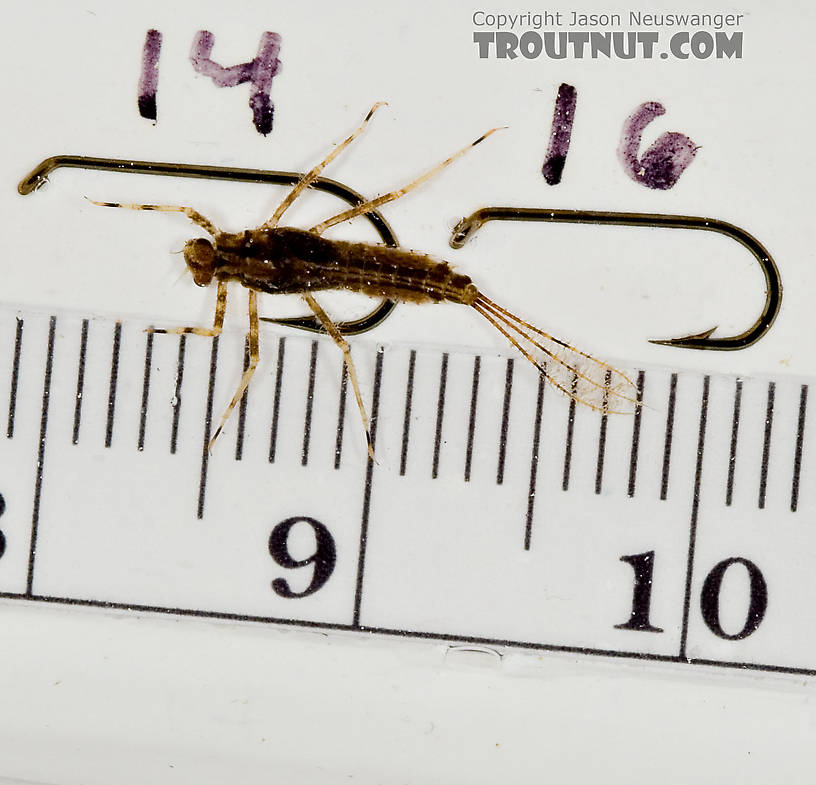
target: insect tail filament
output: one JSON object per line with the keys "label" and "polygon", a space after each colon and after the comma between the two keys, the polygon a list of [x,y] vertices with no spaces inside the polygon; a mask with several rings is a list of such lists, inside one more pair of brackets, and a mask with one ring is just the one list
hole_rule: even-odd
{"label": "insect tail filament", "polygon": [[[471,306],[502,333],[521,354],[545,375],[550,383],[568,397],[595,410],[605,413],[633,413],[641,404],[637,397],[637,387],[624,373],[601,361],[538,329],[495,303],[480,293]],[[547,359],[541,360],[534,356],[534,352],[541,352]],[[610,397],[618,406],[610,406]],[[553,345],[549,348],[543,342],[548,342]]]}

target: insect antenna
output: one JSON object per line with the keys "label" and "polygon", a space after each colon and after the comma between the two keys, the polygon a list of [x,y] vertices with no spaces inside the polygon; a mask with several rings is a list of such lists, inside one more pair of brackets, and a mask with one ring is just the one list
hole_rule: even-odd
{"label": "insect antenna", "polygon": [[185,267],[180,273],[173,283],[174,286],[178,284],[185,279],[187,275],[191,275],[191,272],[188,267]]}
{"label": "insect antenna", "polygon": [[637,386],[623,372],[544,332],[480,294],[472,304],[473,308],[503,334],[520,353],[543,374],[556,389],[577,402],[604,413],[633,413],[641,403],[637,397]]}
{"label": "insect antenna", "polygon": [[200,213],[192,208],[184,206],[168,205],[140,204],[127,203],[105,202],[88,199],[93,205],[104,207],[138,210],[166,212],[178,212],[183,214],[194,223],[200,226],[212,236],[215,237],[221,233],[212,222]]}

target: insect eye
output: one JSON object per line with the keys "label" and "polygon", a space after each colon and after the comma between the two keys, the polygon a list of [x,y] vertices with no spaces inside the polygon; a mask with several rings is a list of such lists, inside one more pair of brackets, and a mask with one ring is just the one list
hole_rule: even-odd
{"label": "insect eye", "polygon": [[192,273],[195,283],[200,286],[207,286],[212,279],[214,271],[215,249],[209,241],[203,238],[197,238],[187,242],[184,247],[184,256],[186,264]]}

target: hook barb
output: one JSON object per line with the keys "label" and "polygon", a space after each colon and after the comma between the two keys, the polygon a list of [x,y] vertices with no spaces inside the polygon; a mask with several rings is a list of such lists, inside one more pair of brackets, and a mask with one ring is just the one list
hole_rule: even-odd
{"label": "hook barb", "polygon": [[694,348],[703,349],[708,348],[709,338],[717,328],[717,325],[707,330],[694,334],[676,338],[668,339],[650,339],[648,342],[659,345],[674,346],[686,348]]}
{"label": "hook barb", "polygon": [[759,264],[766,283],[765,302],[759,317],[748,329],[736,335],[712,338],[716,326],[704,331],[670,339],[652,339],[651,343],[681,348],[704,350],[739,350],[752,345],[761,339],[771,327],[781,307],[782,287],[780,274],[772,257],[760,242],[744,229],[733,224],[713,218],[680,215],[570,210],[553,210],[542,208],[485,207],[462,219],[453,229],[449,242],[452,248],[460,248],[489,220],[520,221],[535,221],[551,223],[577,223],[636,227],[652,227],[710,231],[728,236],[746,248]]}

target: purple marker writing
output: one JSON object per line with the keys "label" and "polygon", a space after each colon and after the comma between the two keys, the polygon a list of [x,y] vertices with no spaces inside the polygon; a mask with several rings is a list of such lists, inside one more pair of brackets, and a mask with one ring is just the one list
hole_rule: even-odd
{"label": "purple marker writing", "polygon": [[574,86],[562,82],[558,89],[555,105],[549,143],[544,164],[542,168],[542,173],[548,185],[555,185],[560,183],[570,144],[575,112],[577,101],[577,92]]}
{"label": "purple marker writing", "polygon": [[158,64],[162,41],[162,34],[157,29],[149,29],[146,35],[143,49],[142,66],[138,89],[138,107],[140,115],[147,119],[155,121],[157,117],[157,108],[156,97],[158,78]]}
{"label": "purple marker writing", "polygon": [[247,82],[251,83],[249,104],[253,114],[253,122],[258,132],[265,135],[271,133],[273,122],[273,106],[270,95],[273,78],[279,71],[281,64],[278,56],[281,44],[281,36],[273,32],[264,32],[261,37],[257,55],[250,61],[227,67],[222,66],[210,58],[215,39],[211,32],[203,30],[197,32],[194,38],[190,59],[195,70],[211,78],[217,87],[232,87]]}
{"label": "purple marker writing", "polygon": [[679,132],[667,132],[662,134],[646,151],[639,160],[638,151],[643,131],[650,122],[667,111],[659,102],[648,102],[640,105],[627,119],[623,127],[620,144],[618,148],[618,156],[624,170],[631,179],[652,189],[665,190],[673,187],[683,172],[694,159],[698,147],[690,138]]}

